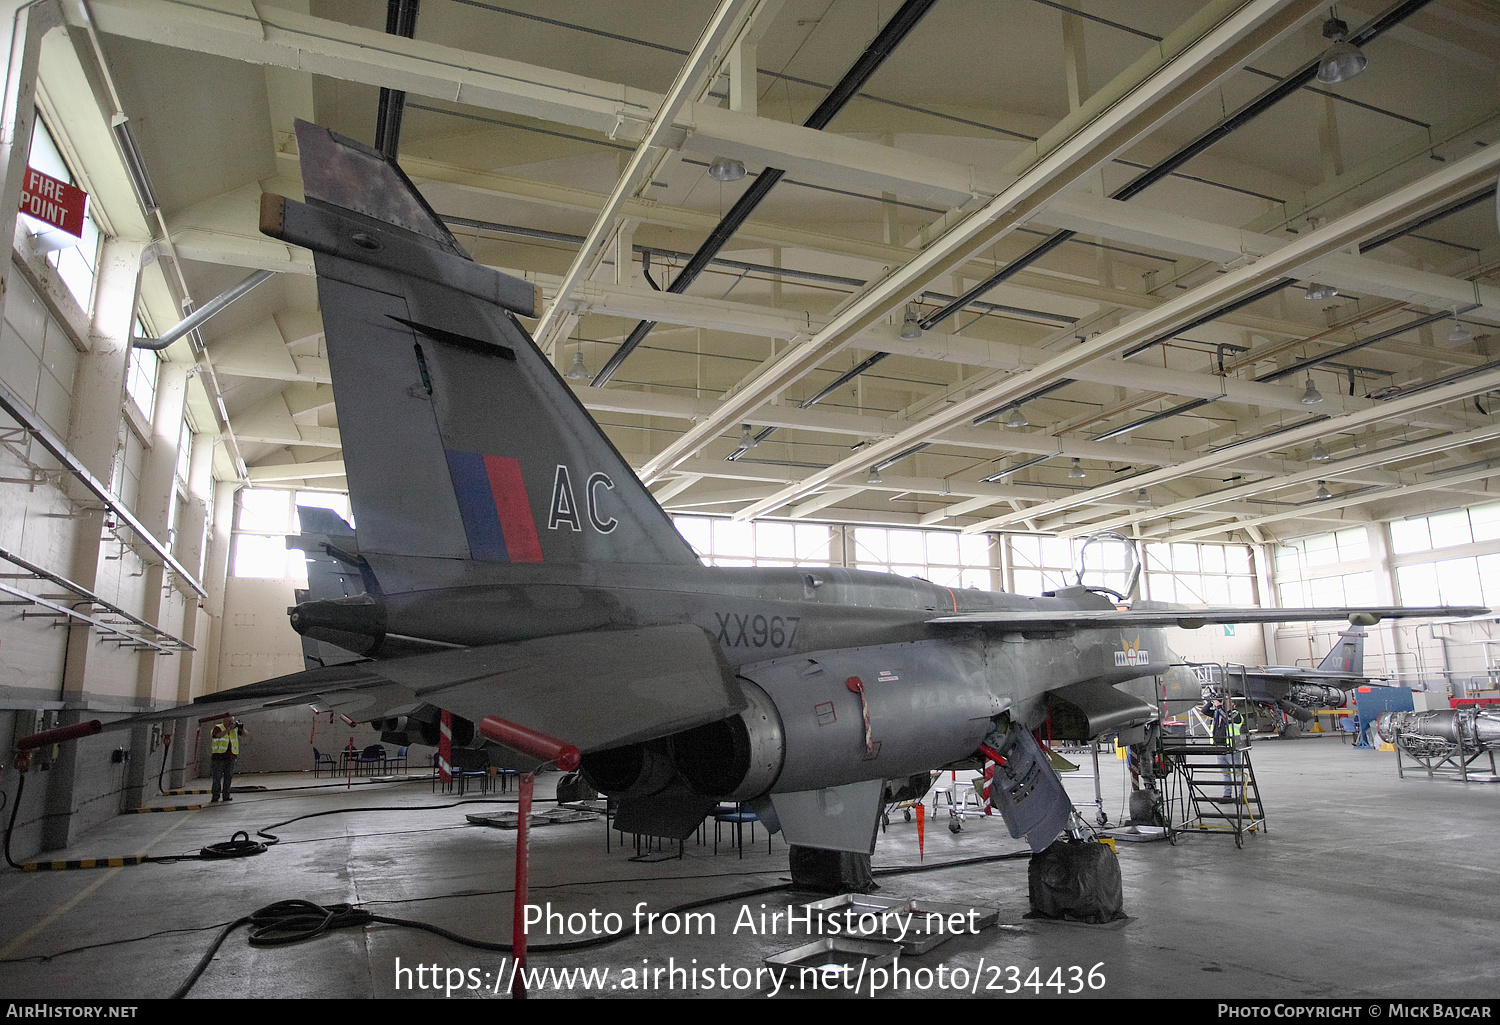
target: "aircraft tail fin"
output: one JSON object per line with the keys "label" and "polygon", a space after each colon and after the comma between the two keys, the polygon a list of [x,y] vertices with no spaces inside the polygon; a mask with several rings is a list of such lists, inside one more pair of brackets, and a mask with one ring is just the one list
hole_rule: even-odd
{"label": "aircraft tail fin", "polygon": [[406,555],[500,563],[549,562],[697,563],[696,558],[662,510],[513,315],[535,316],[541,297],[534,285],[474,263],[398,167],[373,148],[301,121],[297,127],[307,204],[268,194],[262,197],[261,231],[314,251],[328,355],[360,552],[367,556]]}
{"label": "aircraft tail fin", "polygon": [[1363,674],[1364,645],[1367,634],[1364,629],[1353,629],[1342,632],[1334,646],[1317,667],[1318,671],[1359,676]]}

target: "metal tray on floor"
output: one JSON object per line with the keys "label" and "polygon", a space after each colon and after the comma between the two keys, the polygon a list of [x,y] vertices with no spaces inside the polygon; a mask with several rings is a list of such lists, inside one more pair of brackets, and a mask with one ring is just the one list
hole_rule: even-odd
{"label": "metal tray on floor", "polygon": [[[862,915],[886,916],[879,919],[880,930],[873,932],[848,931],[844,934],[853,939],[866,939],[896,943],[906,955],[924,954],[957,933],[949,930],[948,924],[955,913],[964,916],[963,935],[998,924],[999,913],[997,909],[919,899],[892,898],[850,893],[807,904],[806,908],[822,917],[857,920]],[[928,929],[928,914],[942,915],[942,925]]]}
{"label": "metal tray on floor", "polygon": [[[928,914],[941,914],[946,918],[954,914],[962,913],[968,921],[966,928],[972,927],[976,931],[998,924],[999,916],[998,909],[974,905],[931,901],[923,899],[915,899],[904,903],[904,908],[910,911],[920,918]],[[975,915],[969,917],[971,910]]]}
{"label": "metal tray on floor", "polygon": [[860,973],[891,965],[903,951],[899,944],[878,940],[839,936],[835,937],[823,937],[767,957],[764,963],[774,968],[794,969],[800,972],[806,970]]}
{"label": "metal tray on floor", "polygon": [[903,906],[907,903],[904,899],[885,897],[859,893],[847,893],[809,903],[804,906],[814,913],[822,916],[828,914],[842,915],[850,911],[856,915],[868,913],[877,914]]}

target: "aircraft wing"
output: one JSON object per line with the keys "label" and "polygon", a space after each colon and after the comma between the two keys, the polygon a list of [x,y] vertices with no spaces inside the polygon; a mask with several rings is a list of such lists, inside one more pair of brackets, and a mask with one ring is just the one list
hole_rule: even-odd
{"label": "aircraft wing", "polygon": [[1491,610],[1479,607],[1370,607],[1261,609],[1256,608],[1164,606],[1159,608],[1134,608],[1123,610],[1070,610],[1018,611],[1000,610],[939,616],[927,621],[931,625],[1011,627],[1019,631],[1065,630],[1091,628],[1177,627],[1195,629],[1211,624],[1239,624],[1345,620],[1358,625],[1372,625],[1382,619],[1411,618],[1467,618],[1489,615]]}
{"label": "aircraft wing", "polygon": [[108,724],[113,729],[140,722],[310,704],[323,711],[339,711],[360,722],[428,702],[476,722],[492,714],[564,741],[585,752],[619,746],[685,730],[732,715],[746,706],[738,686],[706,632],[688,624],[626,630],[582,633],[335,666],[289,675],[200,698],[192,704]]}

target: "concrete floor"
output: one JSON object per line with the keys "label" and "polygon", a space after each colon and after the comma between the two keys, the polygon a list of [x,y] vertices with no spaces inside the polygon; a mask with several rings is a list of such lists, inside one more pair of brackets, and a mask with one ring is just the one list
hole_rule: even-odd
{"label": "concrete floor", "polygon": [[[1257,742],[1253,754],[1270,826],[1237,850],[1230,836],[1186,836],[1179,843],[1119,844],[1128,922],[1103,927],[1028,921],[1026,861],[1014,860],[881,876],[882,896],[989,905],[999,911],[1000,926],[954,939],[900,966],[931,971],[892,980],[897,995],[957,995],[957,978],[982,995],[1054,995],[1059,987],[1105,997],[1390,998],[1500,996],[1500,785],[1396,778],[1395,756],[1345,746],[1336,738]],[[166,996],[186,978],[223,924],[280,899],[355,903],[380,915],[417,919],[475,938],[509,941],[515,832],[466,825],[466,807],[422,808],[458,800],[433,795],[427,782],[309,790],[306,774],[240,778],[272,789],[192,812],[120,816],[55,857],[182,853],[308,813],[399,804],[406,810],[326,815],[274,829],[283,842],[257,858],[0,876],[0,997],[145,998]],[[242,928],[229,937],[190,995],[196,998],[432,996],[456,981],[452,996],[487,996],[511,966],[506,954],[466,948],[425,932],[374,923],[279,948],[251,948]],[[603,822],[537,828],[532,839],[532,902],[563,913],[617,912],[628,925],[639,901],[660,913],[682,903],[784,883],[788,856],[780,839],[738,852],[688,841],[682,859],[633,861],[634,848],[606,852]],[[768,995],[769,977],[751,978],[767,956],[804,942],[803,934],[767,936],[734,927],[747,907],[752,918],[809,898],[780,892],[710,905],[715,935],[633,937],[585,950],[533,955],[530,967],[610,969],[605,994],[633,995],[619,987],[648,980],[647,996],[673,995],[695,981],[697,995],[724,995],[722,984],[744,983],[744,995]],[[924,860],[919,860],[916,825],[896,817],[876,848],[875,868],[929,865],[1020,850],[997,818],[968,822],[956,836],[942,814],[927,821]],[[1101,759],[1104,804],[1113,821],[1121,819],[1127,787],[1122,764],[1107,752]],[[1086,817],[1094,818],[1092,777],[1071,775],[1068,786]],[[576,979],[573,988],[546,987],[546,995],[586,995]],[[39,957],[90,944],[106,945],[45,960]],[[533,934],[533,946],[577,937]],[[158,798],[163,805],[205,798]]]}

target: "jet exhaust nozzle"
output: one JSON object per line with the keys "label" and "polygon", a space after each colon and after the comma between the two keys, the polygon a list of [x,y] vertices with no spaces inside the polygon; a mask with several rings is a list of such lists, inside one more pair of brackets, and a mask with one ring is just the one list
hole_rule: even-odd
{"label": "jet exhaust nozzle", "polygon": [[742,690],[750,706],[739,715],[678,734],[671,739],[674,759],[683,777],[695,792],[720,799],[740,801],[759,796],[769,790],[779,775],[784,761],[786,741],[779,714],[769,696],[757,685],[741,679]]}
{"label": "jet exhaust nozzle", "polygon": [[663,741],[649,741],[622,747],[586,753],[582,757],[581,766],[585,779],[602,794],[618,799],[650,797],[665,790],[677,775],[669,746]]}

